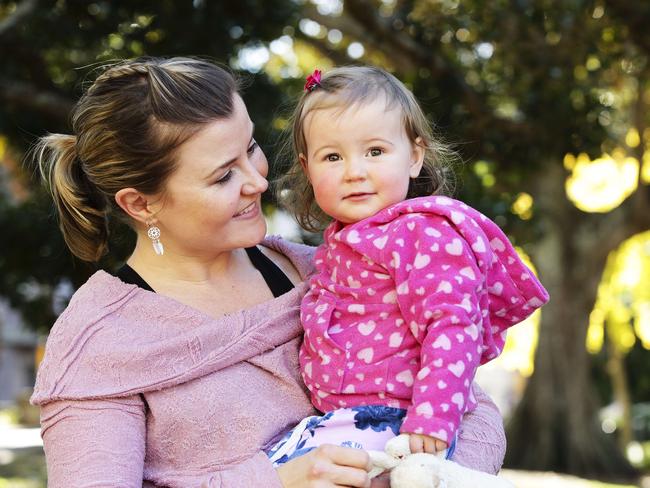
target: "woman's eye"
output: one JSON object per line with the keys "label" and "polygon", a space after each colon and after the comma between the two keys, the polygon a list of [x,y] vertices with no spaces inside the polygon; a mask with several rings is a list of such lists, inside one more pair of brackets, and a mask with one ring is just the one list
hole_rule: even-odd
{"label": "woman's eye", "polygon": [[328,161],[334,162],[339,160],[340,158],[341,157],[337,154],[331,153],[333,154],[329,154],[324,158]]}
{"label": "woman's eye", "polygon": [[232,170],[230,170],[220,178],[219,179],[215,181],[215,183],[221,185],[221,184],[225,184],[228,180],[229,181],[232,176]]}
{"label": "woman's eye", "polygon": [[253,140],[253,142],[249,148],[247,149],[247,153],[250,154],[254,153],[255,151],[259,146],[257,142]]}
{"label": "woman's eye", "polygon": [[368,155],[375,157],[379,156],[383,154],[383,150],[379,148],[373,148],[368,151]]}

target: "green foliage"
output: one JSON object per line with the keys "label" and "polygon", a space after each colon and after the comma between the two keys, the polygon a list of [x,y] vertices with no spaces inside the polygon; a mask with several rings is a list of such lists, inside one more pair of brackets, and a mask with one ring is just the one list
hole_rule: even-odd
{"label": "green foliage", "polygon": [[[236,2],[177,2],[167,1],[129,2],[123,1],[99,2],[39,2],[14,29],[0,30],[0,57],[4,60],[0,79],[0,108],[0,134],[8,137],[14,149],[25,152],[37,137],[47,132],[66,132],[70,130],[68,113],[84,87],[94,78],[96,69],[117,59],[147,55],[188,55],[205,56],[225,64],[243,47],[267,42],[281,35],[286,22],[293,22],[298,10],[292,2],[243,0]],[[0,224],[4,237],[0,242],[0,294],[21,312],[30,327],[46,333],[65,304],[71,290],[83,283],[96,268],[73,259],[65,247],[57,225],[50,200],[35,179],[31,184],[34,193],[26,201],[16,204],[10,197],[0,199]],[[256,137],[264,145],[277,137],[272,129],[272,119],[284,92],[264,75],[241,74],[245,99],[257,128]],[[127,256],[133,244],[130,232],[123,228],[112,234],[125,237],[111,242],[111,254],[98,265],[104,268],[113,268]],[[0,22],[19,12],[20,7],[13,2],[0,1]],[[26,159],[25,172],[32,173],[31,161]]]}

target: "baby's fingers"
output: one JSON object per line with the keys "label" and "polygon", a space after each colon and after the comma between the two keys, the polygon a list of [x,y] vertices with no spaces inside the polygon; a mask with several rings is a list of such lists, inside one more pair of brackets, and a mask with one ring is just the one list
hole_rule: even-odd
{"label": "baby's fingers", "polygon": [[409,434],[409,446],[412,453],[426,453],[435,454],[448,448],[445,442],[433,437],[419,434]]}
{"label": "baby's fingers", "polygon": [[448,448],[448,444],[445,442],[435,438],[431,438],[434,440],[434,453],[436,452],[440,452],[445,450]]}
{"label": "baby's fingers", "polygon": [[424,449],[425,446],[424,441],[424,436],[417,434],[409,434],[409,447],[411,453],[420,453],[425,452]]}

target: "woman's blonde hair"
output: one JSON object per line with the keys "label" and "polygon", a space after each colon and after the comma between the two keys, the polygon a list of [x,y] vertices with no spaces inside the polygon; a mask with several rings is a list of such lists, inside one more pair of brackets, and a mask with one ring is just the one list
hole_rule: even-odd
{"label": "woman's blonde hair", "polygon": [[304,92],[293,111],[286,140],[280,152],[280,163],[289,166],[274,184],[277,200],[294,215],[303,229],[316,232],[322,230],[331,219],[316,204],[312,187],[300,163],[299,155],[308,153],[304,131],[306,118],[312,111],[330,108],[349,110],[383,96],[387,102],[387,111],[397,106],[401,111],[404,128],[411,142],[425,148],[424,164],[419,176],[410,180],[407,198],[452,192],[452,182],[448,169],[458,158],[457,154],[438,137],[434,137],[433,129],[411,91],[394,76],[380,68],[369,66],[351,66],[332,69],[323,75],[318,85],[313,90]]}
{"label": "woman's blonde hair", "polygon": [[33,150],[41,173],[52,194],[65,242],[73,254],[85,261],[96,262],[106,253],[108,245],[108,217],[112,213],[122,218],[127,217],[115,202],[115,194],[121,189],[131,187],[145,194],[159,194],[175,167],[175,150],[208,122],[229,116],[233,110],[233,97],[239,88],[231,73],[209,61],[181,57],[175,58],[143,58],[121,62],[105,68],[77,103],[72,114],[73,135],[50,134],[40,139]]}

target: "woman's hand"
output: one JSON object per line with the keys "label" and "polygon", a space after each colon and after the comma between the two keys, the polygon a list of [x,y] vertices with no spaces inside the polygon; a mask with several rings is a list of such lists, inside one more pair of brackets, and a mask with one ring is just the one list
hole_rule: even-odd
{"label": "woman's hand", "polygon": [[[362,450],[325,444],[300,457],[292,460],[278,467],[277,472],[284,488],[315,488],[348,487],[371,488],[371,483],[368,477],[368,472],[371,468],[368,454]],[[372,485],[378,488],[383,485]]]}

